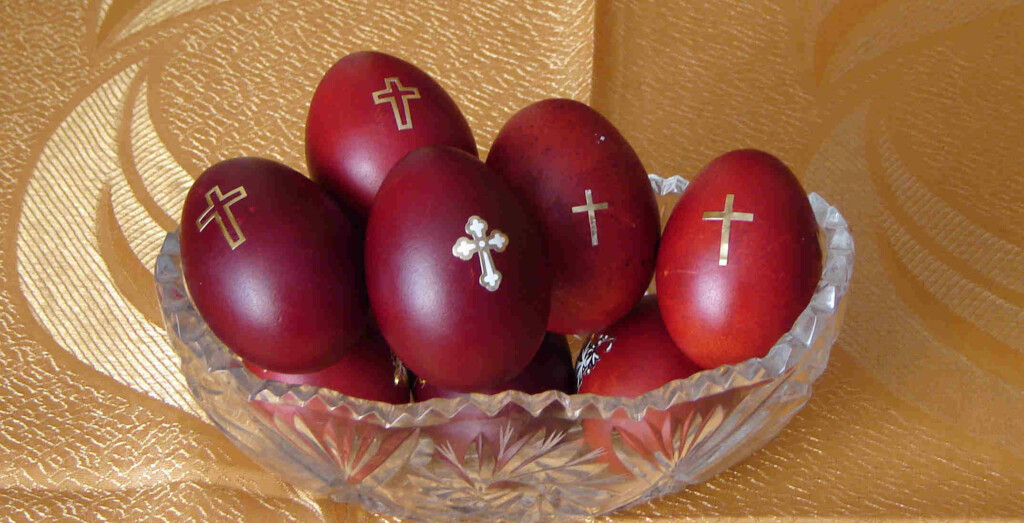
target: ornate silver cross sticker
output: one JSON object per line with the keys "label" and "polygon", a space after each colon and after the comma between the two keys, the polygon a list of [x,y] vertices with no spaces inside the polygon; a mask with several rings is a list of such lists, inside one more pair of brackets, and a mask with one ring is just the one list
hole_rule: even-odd
{"label": "ornate silver cross sticker", "polygon": [[487,237],[488,224],[478,216],[474,215],[469,218],[464,230],[473,238],[460,237],[452,247],[452,254],[456,257],[465,261],[470,260],[474,255],[478,255],[481,268],[481,275],[478,283],[490,292],[496,291],[500,285],[502,277],[501,272],[496,269],[490,251],[503,252],[509,243],[508,237],[499,230],[495,230]]}

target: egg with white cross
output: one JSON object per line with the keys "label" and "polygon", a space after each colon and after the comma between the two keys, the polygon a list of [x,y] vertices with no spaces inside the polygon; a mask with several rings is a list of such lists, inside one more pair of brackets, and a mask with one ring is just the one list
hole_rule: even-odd
{"label": "egg with white cross", "polygon": [[713,160],[695,177],[674,208],[664,230],[656,268],[657,297],[665,325],[677,345],[693,361],[705,368],[737,363],[750,358],[765,356],[782,335],[790,330],[811,299],[822,273],[822,256],[817,223],[807,197],[796,176],[782,161],[767,153],[755,150],[734,150]]}
{"label": "egg with white cross", "polygon": [[214,164],[199,176],[186,196],[181,218],[180,240],[183,275],[190,298],[213,333],[239,356],[264,368],[285,373],[312,372],[334,363],[362,335],[369,311],[363,278],[362,235],[341,207],[317,184],[298,172],[275,161],[259,158],[237,158]]}
{"label": "egg with white cross", "polygon": [[421,146],[444,145],[456,147],[476,156],[477,150],[471,129],[455,102],[429,74],[402,59],[379,52],[364,51],[347,55],[332,66],[321,80],[311,100],[306,125],[306,155],[311,177],[325,186],[343,202],[362,213],[367,212],[390,168],[407,153]]}
{"label": "egg with white cross", "polygon": [[657,204],[645,169],[635,152],[619,131],[603,116],[585,104],[565,99],[551,99],[532,104],[515,114],[501,129],[488,154],[487,165],[505,178],[532,215],[537,217],[546,240],[553,273],[552,308],[548,326],[550,331],[566,334],[593,332],[608,326],[628,313],[648,288],[654,269],[660,226]]}
{"label": "egg with white cross", "polygon": [[551,277],[544,256],[544,240],[534,219],[523,209],[504,180],[469,153],[450,147],[423,147],[408,154],[392,168],[379,191],[368,218],[365,255],[367,288],[376,323],[394,352],[413,373],[439,387],[456,391],[478,390],[502,383],[519,373],[533,357],[544,337],[550,304]]}

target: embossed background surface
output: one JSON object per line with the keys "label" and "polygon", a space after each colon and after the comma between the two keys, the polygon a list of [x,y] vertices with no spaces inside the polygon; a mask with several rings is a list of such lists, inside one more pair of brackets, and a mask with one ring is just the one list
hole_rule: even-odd
{"label": "embossed background surface", "polygon": [[271,157],[305,170],[302,140],[306,108],[319,77],[338,57],[369,47],[405,57],[435,76],[465,111],[484,155],[499,126],[520,107],[548,96],[588,101],[612,120],[637,149],[651,173],[691,176],[713,156],[735,147],[758,147],[775,153],[794,168],[806,186],[841,208],[858,236],[858,264],[846,327],[810,403],[775,441],[741,464],[704,484],[609,518],[616,521],[682,516],[959,517],[1024,516],[1024,138],[1024,4],[1015,0],[820,0],[687,2],[506,0],[465,3],[412,0],[378,2],[121,0],[46,2],[8,0],[0,6],[0,306],[0,515],[23,519],[214,519],[375,520],[361,509],[307,498],[244,457],[197,411],[175,370],[176,361],[161,335],[150,271],[165,230],[173,229],[189,181],[215,160],[248,153]]}

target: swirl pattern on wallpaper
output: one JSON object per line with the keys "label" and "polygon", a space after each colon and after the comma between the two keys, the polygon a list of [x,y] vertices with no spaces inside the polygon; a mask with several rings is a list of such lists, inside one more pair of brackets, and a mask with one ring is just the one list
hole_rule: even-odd
{"label": "swirl pattern on wallpaper", "polygon": [[[211,0],[192,2],[177,0],[96,0],[87,21],[97,56],[112,53],[127,41],[155,37],[158,43],[62,114],[34,167],[26,190],[17,240],[22,291],[36,319],[60,346],[113,379],[200,417],[163,334],[150,272],[165,232],[173,229],[193,176],[213,159],[242,154],[282,158],[300,169],[301,143],[294,143],[309,95],[300,88],[322,74],[322,63],[381,38],[344,30],[383,16],[402,19],[405,4],[382,5],[374,11],[354,4],[326,15],[322,22],[330,29],[330,37],[307,42],[294,38],[307,28],[308,17],[323,14],[320,7],[303,5],[292,8]],[[536,13],[545,23],[529,26],[532,32],[547,34],[555,64],[538,59],[517,74],[551,67],[556,77],[586,78],[592,48],[583,40],[557,41],[562,25],[569,25],[576,34],[593,26],[592,6],[588,5]],[[507,77],[493,77],[477,89],[466,89],[471,106],[494,107],[478,97],[501,97],[504,93],[490,84],[507,85],[516,81]],[[452,8],[471,25],[488,24],[494,13],[489,9],[468,14]],[[578,97],[584,97],[590,83],[558,81]],[[478,41],[482,47],[506,45],[507,35],[496,34]],[[406,33],[413,35],[417,18],[407,17],[402,23]],[[53,271],[52,266],[75,266],[75,271]],[[416,12],[431,9],[430,2],[420,2]],[[471,66],[458,75],[472,77]],[[201,11],[205,25],[194,21]],[[224,24],[238,29],[224,32]],[[490,137],[480,139],[483,148]]]}
{"label": "swirl pattern on wallpaper", "polygon": [[[152,131],[144,96],[139,96],[145,86],[142,64],[135,64],[118,73],[82,101],[57,128],[45,146],[26,189],[18,232],[18,262],[23,291],[37,318],[60,345],[100,371],[136,389],[195,414],[200,412],[188,393],[175,356],[165,340],[155,300],[150,270],[172,217],[192,179],[174,164]],[[150,191],[153,186],[175,184],[178,190]],[[170,195],[157,202],[150,194]]]}
{"label": "swirl pattern on wallpaper", "polygon": [[151,27],[173,20],[183,15],[187,15],[203,8],[227,2],[225,0],[92,0],[87,16],[86,29],[90,36],[93,44],[116,44]]}
{"label": "swirl pattern on wallpaper", "polygon": [[[1024,195],[1024,178],[1009,176],[1024,149],[1012,138],[1016,124],[1004,117],[1007,102],[1020,96],[1014,80],[1024,69],[1009,58],[1024,51],[1024,45],[991,36],[1019,30],[1021,24],[1008,3],[992,3],[943,14],[944,3],[933,6],[939,13],[919,13],[916,39],[893,35],[894,44],[849,70],[871,82],[862,89],[864,105],[846,116],[856,121],[864,149],[850,152],[860,157],[874,198],[859,202],[874,239],[867,252],[878,261],[867,271],[877,290],[887,294],[887,299],[873,303],[875,329],[892,329],[900,343],[881,355],[867,343],[856,352],[893,392],[975,436],[1024,453],[1013,435],[1024,429],[1024,273],[1024,237],[1020,235],[1019,197]],[[894,33],[891,2],[880,6],[888,30],[875,27],[883,23],[869,14],[859,30]],[[942,387],[933,385],[937,372],[947,376]],[[871,41],[889,42],[881,36]],[[984,71],[974,64],[986,63]]]}
{"label": "swirl pattern on wallpaper", "polygon": [[[45,144],[35,166],[25,192],[17,239],[17,256],[22,290],[37,320],[61,346],[101,372],[134,389],[205,419],[205,414],[196,406],[178,369],[178,359],[166,342],[152,281],[152,267],[166,232],[173,229],[192,178],[175,160],[156,131],[149,105],[150,74],[154,69],[142,58],[116,73],[67,112]],[[137,0],[99,0],[89,17],[98,45],[112,45],[140,31],[221,1]]]}

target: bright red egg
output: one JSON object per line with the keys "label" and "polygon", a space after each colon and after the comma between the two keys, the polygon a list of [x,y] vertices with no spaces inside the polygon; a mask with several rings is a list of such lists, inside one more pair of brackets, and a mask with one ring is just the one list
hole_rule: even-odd
{"label": "bright red egg", "polygon": [[347,55],[328,70],[313,95],[306,124],[306,157],[312,178],[323,184],[348,205],[364,213],[368,211],[380,186],[391,167],[407,153],[424,145],[447,145],[461,149],[475,156],[477,148],[469,125],[455,103],[439,84],[426,73],[408,62],[379,52],[364,51]]}
{"label": "bright red egg", "polygon": [[566,334],[597,331],[613,323],[628,313],[648,288],[655,264],[660,224],[656,201],[651,189],[646,170],[630,145],[608,120],[587,105],[570,100],[553,99],[535,103],[521,110],[503,126],[488,154],[487,165],[504,176],[532,215],[538,219],[547,242],[549,262],[553,271],[552,306],[547,330]]}
{"label": "bright red egg", "polygon": [[262,367],[281,372],[310,372],[334,363],[363,334],[368,308],[363,278],[362,237],[339,207],[320,186],[288,167],[271,160],[256,158],[238,158],[217,163],[201,174],[188,193],[182,213],[180,238],[183,273],[191,300],[214,334],[239,356]]}
{"label": "bright red egg", "polygon": [[804,190],[794,174],[777,158],[757,150],[738,150],[720,156],[703,169],[684,192],[666,226],[658,258],[656,277],[659,301],[666,326],[678,346],[694,361],[706,369],[765,356],[778,339],[790,329],[811,298],[822,272],[822,255],[818,237],[819,229]]}
{"label": "bright red egg", "polygon": [[543,239],[534,221],[524,211],[501,177],[494,175],[482,162],[462,151],[448,147],[426,147],[410,153],[394,167],[379,192],[368,221],[366,245],[367,285],[374,315],[381,331],[394,351],[413,373],[443,388],[461,391],[478,390],[499,384],[518,374],[531,361],[543,338],[550,304],[550,275],[545,261]]}
{"label": "bright red egg", "polygon": [[[577,363],[577,376],[580,381],[579,392],[610,396],[637,397],[677,379],[683,379],[699,371],[699,367],[680,352],[666,331],[655,296],[646,296],[629,315],[605,331],[584,349]],[[612,429],[618,430],[625,444],[646,455],[668,451],[664,435],[669,430],[672,417],[681,413],[651,410],[641,421],[632,420],[617,411],[611,420],[588,418],[583,420],[584,438],[592,448],[601,448],[605,450],[601,457],[616,472],[626,471],[612,449]]]}
{"label": "bright red egg", "polygon": [[409,385],[393,357],[385,341],[377,333],[369,333],[364,338],[347,349],[341,359],[326,368],[311,373],[297,374],[289,374],[269,371],[246,361],[245,366],[259,378],[297,385],[310,385],[334,390],[353,397],[396,404],[408,403],[410,399],[410,390]]}

